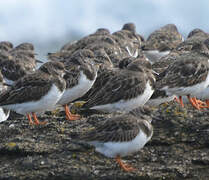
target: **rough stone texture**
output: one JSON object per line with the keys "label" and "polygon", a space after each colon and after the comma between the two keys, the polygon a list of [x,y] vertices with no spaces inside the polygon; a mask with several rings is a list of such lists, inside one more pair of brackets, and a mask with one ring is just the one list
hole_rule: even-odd
{"label": "rough stone texture", "polygon": [[154,134],[152,140],[140,151],[122,159],[137,169],[137,171],[131,173],[123,172],[113,159],[109,159],[94,151],[94,148],[79,142],[76,139],[77,135],[93,127],[95,123],[103,121],[107,115],[93,115],[84,117],[80,120],[70,122],[66,120],[63,111],[56,115],[49,113],[41,116],[40,120],[47,120],[48,124],[44,126],[30,126],[25,118],[10,119],[0,124],[0,179],[22,179],[33,180],[58,179],[62,180],[73,179],[143,179],[149,180],[164,179],[197,179],[204,180],[209,179],[209,110],[199,111],[192,109],[190,105],[183,109],[175,103],[161,105],[159,108],[145,108],[145,115],[153,117]]}

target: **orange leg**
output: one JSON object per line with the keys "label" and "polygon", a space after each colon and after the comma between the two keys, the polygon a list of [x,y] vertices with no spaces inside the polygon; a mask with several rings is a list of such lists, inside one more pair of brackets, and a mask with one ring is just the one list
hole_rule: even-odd
{"label": "orange leg", "polygon": [[76,120],[80,119],[80,115],[75,115],[71,113],[69,109],[67,103],[64,107],[66,115],[67,120]]}
{"label": "orange leg", "polygon": [[119,157],[121,156],[117,156],[116,158],[116,162],[119,164],[122,169],[128,172],[136,170],[137,169],[135,169],[129,165],[126,164],[122,162],[121,158]]}
{"label": "orange leg", "polygon": [[174,101],[175,101],[180,104],[180,102],[178,98],[176,97],[175,96]]}
{"label": "orange leg", "polygon": [[35,123],[33,122],[31,117],[30,114],[27,114],[27,118],[28,118],[30,126],[31,125]]}
{"label": "orange leg", "polygon": [[[191,98],[195,101],[196,101],[199,106],[207,105],[206,102],[204,102],[200,100],[199,100],[194,97],[195,98]],[[201,107],[200,106],[200,108],[201,108]]]}
{"label": "orange leg", "polygon": [[209,108],[209,100],[206,100],[204,104],[205,105],[204,107],[202,103],[200,106],[200,108]]}
{"label": "orange leg", "polygon": [[40,122],[37,117],[35,113],[33,111],[32,115],[34,119],[36,125],[44,125],[48,122]]}
{"label": "orange leg", "polygon": [[209,108],[209,100],[207,98],[206,103]]}
{"label": "orange leg", "polygon": [[197,109],[200,110],[200,108],[197,102],[196,98],[191,98],[188,94],[187,96],[192,106]]}
{"label": "orange leg", "polygon": [[184,106],[182,98],[182,96],[179,96],[179,100],[180,104],[182,107],[183,109]]}

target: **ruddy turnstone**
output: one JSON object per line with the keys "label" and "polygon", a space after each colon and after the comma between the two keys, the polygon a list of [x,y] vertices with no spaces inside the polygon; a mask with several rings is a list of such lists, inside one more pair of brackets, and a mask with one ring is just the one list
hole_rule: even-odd
{"label": "ruddy turnstone", "polygon": [[66,89],[60,100],[56,103],[65,107],[66,118],[69,120],[75,120],[79,118],[79,115],[72,115],[67,105],[76,99],[82,96],[91,88],[95,81],[96,80],[98,67],[93,64],[92,56],[90,56],[94,54],[89,50],[84,50],[86,49],[82,50],[78,50],[69,60],[64,61],[65,67],[68,71],[65,75],[64,78],[66,82]]}
{"label": "ruddy turnstone", "polygon": [[[121,30],[117,31],[112,34],[112,38],[117,42],[121,50],[121,57],[119,60],[123,59],[123,58],[131,56],[136,58],[138,56],[141,45],[144,40],[144,38],[138,34],[136,32],[136,28],[135,24],[131,23],[125,23]],[[118,66],[118,63],[117,64]]]}
{"label": "ruddy turnstone", "polygon": [[204,42],[209,36],[205,32],[198,30],[200,29],[196,29],[192,31],[189,34],[187,39],[181,43],[167,55],[162,57],[159,61],[157,61],[152,64],[152,68],[157,72],[160,73],[164,71],[169,65],[170,64],[179,59],[178,57],[182,55],[180,54],[190,53],[193,48],[196,44]]}
{"label": "ruddy turnstone", "polygon": [[91,145],[95,146],[97,152],[98,152],[109,158],[115,158],[116,161],[124,171],[131,171],[136,170],[129,165],[122,162],[121,158],[135,152],[139,151],[151,138],[153,134],[153,127],[149,121],[133,115],[129,114],[124,114],[126,115],[115,116],[106,120],[106,121],[98,123],[98,124],[94,129],[89,131],[82,135],[81,134],[80,140],[84,141]]}
{"label": "ruddy turnstone", "polygon": [[[6,110],[2,108],[0,108],[0,122],[6,121],[8,119],[10,112],[9,110]],[[3,74],[2,76],[1,72],[0,70],[0,94],[2,94],[7,88],[4,84]]]}
{"label": "ruddy turnstone", "polygon": [[194,29],[188,34],[187,39],[195,36],[199,36],[207,38],[209,37],[209,34],[198,28]]}
{"label": "ruddy turnstone", "polygon": [[194,29],[194,30],[190,32],[186,40],[179,44],[176,48],[176,49],[178,52],[182,52],[191,51],[191,50],[195,44],[196,45],[197,43],[201,43],[203,42],[207,39],[209,38],[209,34],[199,29]]}
{"label": "ruddy turnstone", "polygon": [[39,62],[39,61],[35,59],[35,57],[34,48],[32,44],[28,43],[23,43],[12,49],[9,51],[0,53],[0,68],[7,84],[11,85],[12,84],[20,78],[27,74],[32,73],[35,71],[37,62]]}
{"label": "ruddy turnstone", "polygon": [[13,49],[13,44],[11,42],[7,41],[1,41],[0,44],[0,50],[3,50],[8,52],[9,51]]}
{"label": "ruddy turnstone", "polygon": [[99,42],[100,42],[101,39],[105,37],[111,37],[110,31],[108,29],[102,28],[100,28],[95,32],[87,36],[86,36],[79,40],[78,41],[70,42],[64,45],[60,50],[62,52],[67,52],[65,51],[72,53],[73,53],[78,50],[81,49],[87,48],[86,47],[87,45],[92,44]]}
{"label": "ruddy turnstone", "polygon": [[174,63],[170,64],[166,70],[159,75],[160,80],[156,83],[156,87],[157,89],[166,91],[167,96],[168,95],[175,95],[179,96],[179,100],[183,108],[184,104],[183,106],[182,96],[187,96],[192,105],[197,109],[201,109],[200,108],[195,97],[205,89],[209,84],[209,51],[205,44],[197,42],[193,47],[191,52],[189,53],[181,54]]}
{"label": "ruddy turnstone", "polygon": [[[35,112],[42,112],[54,108],[56,104],[63,94],[65,90],[66,84],[65,80],[62,78],[65,74],[65,70],[64,65],[60,62],[47,62],[40,67],[37,71],[32,74],[28,74],[20,79],[8,90],[1,95],[0,96],[0,107],[8,110],[12,110],[20,114],[25,115],[28,117],[30,124],[45,124],[45,122],[39,122],[36,116]],[[33,122],[31,118],[30,113],[31,113],[33,117],[35,122]]]}
{"label": "ruddy turnstone", "polygon": [[[101,88],[93,91],[95,92],[90,98],[83,106],[83,108],[100,110],[106,112],[110,112],[119,111],[128,112],[140,106],[143,106],[151,96],[154,91],[153,86],[155,80],[154,76],[151,71],[142,65],[142,62],[148,60],[141,59],[139,58],[127,65],[127,69],[119,69],[115,71],[111,72],[104,76],[106,79],[101,82],[105,82],[102,88]],[[97,83],[101,85],[100,82]]]}
{"label": "ruddy turnstone", "polygon": [[2,59],[0,56],[0,69],[2,73],[6,84],[11,85],[20,78],[27,74],[26,70],[18,63],[16,62],[15,61],[11,55],[10,54],[6,54]]}
{"label": "ruddy turnstone", "polygon": [[35,56],[36,55],[34,50],[34,46],[30,43],[24,43],[20,44],[10,51],[10,53],[13,57],[14,60],[19,64],[28,72],[34,72],[36,70],[37,64],[38,63],[44,63],[41,61],[36,59]]}
{"label": "ruddy turnstone", "polygon": [[142,49],[144,53],[151,62],[154,62],[158,60],[162,57],[168,54],[171,50],[176,48],[177,45],[183,41],[183,39],[181,35],[178,31],[176,26],[173,24],[168,24],[164,26],[150,34],[150,35],[147,40],[142,47]]}

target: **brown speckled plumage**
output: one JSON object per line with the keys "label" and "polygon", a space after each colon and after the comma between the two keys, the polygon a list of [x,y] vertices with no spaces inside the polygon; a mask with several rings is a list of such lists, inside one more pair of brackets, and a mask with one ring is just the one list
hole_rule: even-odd
{"label": "brown speckled plumage", "polygon": [[9,57],[8,58],[4,58],[4,60],[0,61],[0,68],[4,77],[10,80],[15,81],[27,74],[27,73],[23,67],[19,64],[14,61],[13,57],[10,57],[10,60]]}
{"label": "brown speckled plumage", "polygon": [[[136,60],[128,65],[126,69],[115,69],[105,72],[99,76],[101,80],[98,79],[94,87],[95,88],[89,100],[85,103],[83,107],[86,108],[91,108],[91,107],[100,105],[109,104],[117,102],[121,100],[126,100],[137,97],[138,95],[143,93],[144,92],[147,81],[149,81],[151,77],[147,74],[140,63],[137,62],[141,60]],[[104,82],[104,83],[103,87],[100,82]],[[98,88],[99,86],[99,89],[95,89]]]}
{"label": "brown speckled plumage", "polygon": [[140,131],[143,131],[148,137],[152,136],[153,130],[152,126],[150,123],[148,127],[148,122],[147,120],[135,117],[135,116],[128,114],[125,115],[117,116],[108,119],[102,123],[98,123],[98,125],[92,130],[88,132],[87,132],[80,137],[81,140],[90,141],[97,141],[102,143],[109,142],[124,142],[131,141],[138,135]]}
{"label": "brown speckled plumage", "polygon": [[65,66],[68,71],[65,75],[64,78],[65,79],[67,84],[67,88],[70,88],[78,84],[78,79],[79,81],[81,71],[84,73],[89,80],[93,80],[95,78],[98,68],[94,63],[94,53],[91,51],[87,49],[82,49],[84,50],[79,50],[74,53],[73,54],[70,58],[66,59],[63,62]]}
{"label": "brown speckled plumage", "polygon": [[7,91],[3,93],[0,97],[0,105],[16,104],[26,102],[39,100],[42,96],[46,95],[54,83],[60,90],[60,91],[64,91],[66,85],[64,79],[60,78],[61,74],[59,73],[64,73],[64,66],[62,63],[58,62],[48,62],[41,66],[40,69],[33,73],[34,74],[29,74],[21,78]]}
{"label": "brown speckled plumage", "polygon": [[11,42],[7,41],[1,41],[0,44],[0,50],[3,50],[8,52],[8,51],[12,50],[13,46],[13,44]]}
{"label": "brown speckled plumage", "polygon": [[170,64],[166,70],[160,74],[160,79],[162,79],[155,84],[159,87],[167,86],[171,88],[176,87],[186,87],[194,85],[203,82],[201,81],[205,81],[208,74],[209,69],[209,65],[208,61],[209,57],[195,53],[189,53],[179,56],[178,58],[174,63]]}
{"label": "brown speckled plumage", "polygon": [[145,43],[143,47],[143,50],[152,50],[165,51],[175,49],[178,44],[182,42],[182,37],[180,33],[178,32],[177,27],[173,24],[168,24],[164,26],[150,34],[150,35]]}

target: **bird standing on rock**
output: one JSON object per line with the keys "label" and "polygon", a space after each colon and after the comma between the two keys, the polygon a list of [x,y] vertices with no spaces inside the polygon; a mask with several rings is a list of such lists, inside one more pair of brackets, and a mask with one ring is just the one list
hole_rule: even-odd
{"label": "bird standing on rock", "polygon": [[[123,69],[117,69],[115,73],[113,68],[113,73],[108,71],[107,70],[107,75],[101,73],[100,77],[105,84],[102,87],[98,85],[99,89],[93,91],[96,92],[91,96],[87,102],[81,108],[88,109],[93,109],[102,111],[106,112],[110,112],[121,111],[128,112],[140,106],[143,106],[151,96],[154,91],[153,87],[155,79],[150,69],[147,68],[142,65],[144,61],[148,62],[147,60],[138,58],[127,65],[127,68]],[[98,78],[97,82],[100,84]]]}
{"label": "bird standing on rock", "polygon": [[[18,113],[23,115],[27,115],[30,124],[34,124],[36,125],[41,124],[45,124],[45,122],[40,122],[37,118],[35,113],[53,109],[60,98],[63,94],[66,87],[66,81],[62,78],[66,72],[64,66],[61,62],[47,62],[40,67],[37,71],[32,74],[26,75],[18,80],[11,88],[0,95],[0,107],[8,110],[12,110]],[[35,122],[33,122],[30,113],[31,113],[33,117]]]}
{"label": "bird standing on rock", "polygon": [[157,61],[162,57],[170,53],[171,50],[175,49],[177,45],[183,41],[183,39],[181,35],[178,31],[177,27],[173,24],[168,24],[164,26],[150,34],[148,38],[142,47],[142,49],[147,58],[153,63]]}
{"label": "bird standing on rock", "polygon": [[175,95],[179,96],[179,101],[183,108],[184,105],[182,100],[182,96],[187,96],[189,101],[193,106],[194,107],[199,110],[200,106],[197,101],[196,97],[209,85],[209,50],[205,44],[201,42],[197,42],[193,47],[191,52],[189,53],[181,54],[174,63],[170,64],[166,70],[159,75],[159,79],[160,79],[156,84],[156,88],[160,90],[164,90],[168,95]]}
{"label": "bird standing on rock", "polygon": [[75,115],[70,112],[68,105],[70,103],[76,99],[84,95],[93,85],[95,81],[97,76],[98,66],[93,63],[94,56],[92,52],[89,50],[85,49],[83,50],[79,50],[74,53],[70,59],[66,59],[64,62],[65,66],[68,71],[65,75],[64,78],[66,82],[66,89],[60,100],[56,103],[59,105],[63,105],[65,109],[66,117],[68,120],[74,120],[79,119],[80,115]]}
{"label": "bird standing on rock", "polygon": [[96,147],[96,151],[110,158],[115,158],[116,161],[124,171],[134,171],[135,169],[129,165],[122,162],[121,158],[135,152],[139,151],[151,138],[153,134],[153,128],[150,121],[137,116],[129,114],[117,116],[108,119],[102,123],[101,122],[96,125],[95,128],[81,135],[79,139],[86,142]]}
{"label": "bird standing on rock", "polygon": [[[2,108],[0,108],[0,122],[6,121],[8,119],[10,112],[9,110],[6,110]],[[0,70],[0,96],[5,90],[6,92],[7,86],[5,86],[3,76]]]}

